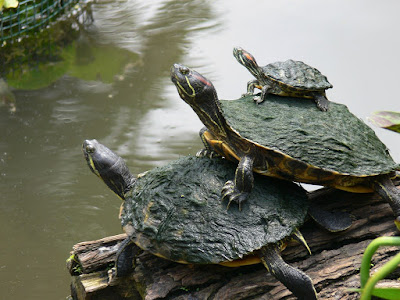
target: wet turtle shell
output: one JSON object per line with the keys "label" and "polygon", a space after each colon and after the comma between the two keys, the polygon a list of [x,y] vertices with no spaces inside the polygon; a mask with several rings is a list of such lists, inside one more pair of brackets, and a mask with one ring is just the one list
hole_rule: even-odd
{"label": "wet turtle shell", "polygon": [[290,236],[296,228],[303,223],[308,209],[307,195],[301,187],[293,183],[260,176],[256,176],[253,190],[250,196],[250,201],[241,209],[226,209],[226,205],[220,200],[222,187],[235,171],[236,165],[226,160],[194,157],[185,157],[164,166],[153,169],[138,178],[130,191],[125,197],[121,217],[121,222],[125,230],[136,244],[154,254],[177,262],[203,264],[210,263],[218,263],[240,259],[267,244],[276,243]]}
{"label": "wet turtle shell", "polygon": [[[306,101],[302,99],[269,95],[269,101],[254,106],[253,96],[249,96],[238,100],[220,100],[221,109],[229,125],[242,136],[244,140],[249,140],[264,148],[272,149],[283,154],[291,159],[300,161],[324,170],[328,173],[357,176],[371,176],[388,173],[399,168],[390,155],[386,146],[379,140],[374,131],[361,120],[352,114],[345,105],[331,102],[330,110],[322,114],[315,108],[311,101]],[[290,168],[290,163],[286,166],[281,165],[285,168]],[[287,171],[291,173],[296,172],[296,169]]]}
{"label": "wet turtle shell", "polygon": [[265,76],[267,76],[271,78],[281,85],[282,90],[286,88],[286,86],[301,90],[308,90],[312,91],[321,90],[332,88],[332,86],[327,79],[328,78],[318,70],[308,65],[301,61],[295,61],[290,59],[283,62],[277,62],[271,63],[261,68]]}
{"label": "wet turtle shell", "polygon": [[400,166],[393,161],[386,146],[378,139],[373,130],[348,111],[346,106],[334,102],[332,110],[323,114],[308,100],[289,97],[272,96],[270,100],[254,106],[254,96],[228,101],[219,100],[213,83],[197,72],[179,64],[174,64],[171,70],[171,78],[181,98],[191,106],[206,127],[199,132],[205,148],[198,153],[205,155],[216,152],[230,160],[239,161],[234,180],[227,181],[222,190],[222,198],[240,204],[246,200],[252,189],[253,171],[269,176],[294,181],[327,186],[356,193],[376,192],[390,204],[396,217],[396,224],[400,229],[400,193],[393,183],[391,179]]}

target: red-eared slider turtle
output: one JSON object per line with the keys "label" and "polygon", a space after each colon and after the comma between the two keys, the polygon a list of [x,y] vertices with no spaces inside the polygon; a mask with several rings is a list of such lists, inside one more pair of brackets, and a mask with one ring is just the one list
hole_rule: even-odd
{"label": "red-eared slider turtle", "polygon": [[332,103],[330,110],[322,114],[317,110],[310,109],[314,104],[297,98],[283,97],[271,95],[269,100],[257,106],[253,105],[253,96],[234,100],[218,100],[216,91],[212,83],[197,72],[176,63],[171,70],[171,78],[176,87],[181,98],[191,106],[206,127],[200,133],[206,149],[215,151],[226,158],[239,161],[234,181],[228,180],[223,189],[223,197],[240,204],[247,198],[253,186],[253,170],[264,175],[295,181],[332,187],[352,192],[378,192],[391,206],[396,217],[400,222],[400,193],[396,188],[390,178],[399,167],[390,156],[387,147],[378,139],[373,130],[349,111],[345,105]]}
{"label": "red-eared slider turtle", "polygon": [[262,262],[269,271],[300,299],[316,299],[316,293],[311,280],[305,273],[287,264],[280,256],[280,252],[286,241],[293,237],[307,245],[297,228],[303,223],[307,213],[308,201],[306,192],[299,186],[291,182],[255,175],[254,186],[249,202],[244,205],[242,211],[235,209],[227,210],[220,200],[220,190],[235,169],[235,164],[222,158],[194,157],[185,157],[147,172],[135,179],[123,160],[109,149],[95,140],[86,140],[83,145],[83,151],[90,169],[98,176],[123,200],[120,217],[123,228],[129,237],[119,249],[116,261],[116,276],[124,276],[132,266],[132,249],[133,243],[157,256],[181,263],[194,264],[219,264],[233,267]]}
{"label": "red-eared slider turtle", "polygon": [[265,100],[268,94],[314,99],[319,109],[323,111],[327,110],[329,106],[329,102],[324,91],[332,87],[325,76],[318,70],[300,61],[289,60],[282,62],[275,62],[262,67],[258,65],[254,57],[244,49],[238,47],[233,50],[234,56],[238,62],[247,68],[256,79],[247,83],[247,95],[253,95],[255,87],[262,90],[261,96],[253,98],[258,104]]}

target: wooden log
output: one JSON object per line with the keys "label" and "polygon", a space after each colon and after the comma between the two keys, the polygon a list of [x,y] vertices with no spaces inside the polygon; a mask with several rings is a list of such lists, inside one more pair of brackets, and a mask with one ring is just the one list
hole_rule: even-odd
{"label": "wooden log", "polygon": [[[295,299],[289,291],[260,265],[232,268],[215,265],[183,265],[165,260],[144,252],[136,258],[136,268],[130,276],[116,280],[109,267],[119,243],[124,239],[126,235],[120,235],[96,241],[88,242],[75,245],[71,254],[86,265],[82,268],[87,274],[73,276],[71,287],[73,299],[81,300],[96,299],[136,299],[168,299],[183,300],[206,299]],[[358,288],[360,284],[359,270],[363,253],[367,245],[377,236],[392,236],[397,234],[393,214],[388,204],[383,202],[379,197],[373,194],[356,194],[335,190],[323,189],[325,190],[313,192],[311,197],[323,193],[325,198],[317,201],[326,209],[346,211],[352,215],[353,225],[345,232],[331,233],[319,227],[311,220],[304,225],[301,230],[311,249],[311,257],[302,246],[294,243],[289,244],[282,254],[284,259],[292,265],[306,272],[312,279],[320,299],[359,299],[359,294],[349,291],[350,288]],[[396,247],[381,248],[374,256],[372,272],[379,268],[399,251]],[[390,278],[395,279],[400,276],[400,272],[396,271]],[[104,251],[108,246],[111,254],[98,253]],[[70,274],[77,274],[70,270],[77,267],[69,264]],[[100,261],[104,269],[91,274],[92,270],[101,270]],[[394,285],[389,279],[385,284]],[[104,261],[99,257],[107,257]]]}
{"label": "wooden log", "polygon": [[74,244],[70,259],[67,262],[67,267],[71,275],[80,274],[87,274],[95,271],[104,269],[108,265],[113,265],[115,258],[115,256],[121,242],[127,237],[125,233],[113,236],[100,239],[101,240],[82,242],[75,245]]}

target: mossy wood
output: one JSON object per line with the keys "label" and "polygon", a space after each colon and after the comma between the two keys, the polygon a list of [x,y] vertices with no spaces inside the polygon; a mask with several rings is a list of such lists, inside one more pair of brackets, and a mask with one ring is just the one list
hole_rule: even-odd
{"label": "mossy wood", "polygon": [[121,222],[127,232],[140,247],[154,254],[176,261],[199,264],[217,263],[239,259],[269,243],[275,243],[291,235],[294,230],[304,222],[308,207],[306,192],[296,184],[256,175],[254,187],[248,203],[244,204],[240,212],[236,206],[227,210],[226,204],[220,201],[221,189],[227,180],[235,173],[236,165],[226,160],[192,157],[185,157],[169,164],[149,171],[137,179],[136,183],[124,202]]}
{"label": "mossy wood", "polygon": [[252,95],[236,100],[220,100],[221,107],[228,123],[243,137],[256,143],[281,152],[296,159],[326,170],[357,176],[369,176],[388,173],[400,167],[395,163],[389,154],[387,148],[377,137],[374,131],[361,120],[352,114],[345,105],[332,102],[328,111],[322,114],[311,100],[269,95],[268,100],[255,106]]}

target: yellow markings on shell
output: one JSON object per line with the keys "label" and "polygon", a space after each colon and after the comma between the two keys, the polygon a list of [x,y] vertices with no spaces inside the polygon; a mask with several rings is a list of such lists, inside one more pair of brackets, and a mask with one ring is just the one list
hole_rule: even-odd
{"label": "yellow markings on shell", "polygon": [[345,191],[355,193],[370,193],[374,192],[373,188],[371,187],[363,186],[361,185],[349,186],[333,185],[334,188]]}
{"label": "yellow markings on shell", "polygon": [[184,232],[184,230],[182,229],[177,231],[176,230],[176,234],[179,236],[182,236]]}
{"label": "yellow markings on shell", "polygon": [[240,259],[235,260],[233,261],[228,261],[219,263],[219,265],[222,265],[228,267],[237,267],[241,266],[257,264],[261,262],[261,258],[255,255],[250,255]]}
{"label": "yellow markings on shell", "polygon": [[[252,255],[250,255],[244,258],[232,261],[228,261],[219,263],[217,264],[228,267],[237,267],[249,265],[258,264],[262,261],[258,256]],[[171,259],[162,254],[158,252],[155,252],[154,255],[170,261]],[[184,260],[173,260],[171,261],[182,264],[192,264]]]}
{"label": "yellow markings on shell", "polygon": [[160,253],[156,252],[158,253],[152,253],[156,256],[167,260],[171,260]]}
{"label": "yellow markings on shell", "polygon": [[177,263],[184,264],[190,264],[189,262],[182,260],[172,260],[164,255],[158,252],[154,252],[151,254],[153,254],[158,257],[171,261],[173,261]]}
{"label": "yellow markings on shell", "polygon": [[222,141],[215,139],[206,131],[203,136],[205,139],[218,153],[218,149],[220,153],[220,154],[224,156],[228,159],[231,157],[237,160],[238,161],[240,160],[239,156],[234,152],[233,152],[232,148],[227,145],[224,141]]}
{"label": "yellow markings on shell", "polygon": [[151,200],[145,209],[144,212],[145,216],[143,222],[143,223],[147,223],[149,218],[150,209],[154,204],[153,200],[152,202]]}

